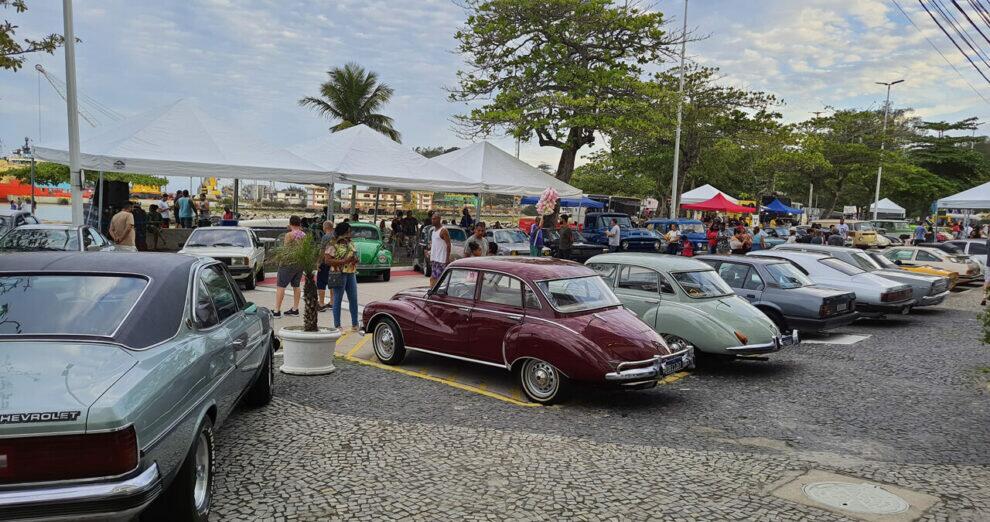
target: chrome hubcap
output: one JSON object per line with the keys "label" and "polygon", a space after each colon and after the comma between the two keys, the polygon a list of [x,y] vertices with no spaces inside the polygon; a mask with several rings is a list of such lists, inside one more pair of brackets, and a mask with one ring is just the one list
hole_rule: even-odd
{"label": "chrome hubcap", "polygon": [[677,336],[671,335],[663,335],[664,340],[672,352],[676,352],[684,350],[692,346],[692,345],[685,340]]}
{"label": "chrome hubcap", "polygon": [[524,379],[527,388],[533,396],[543,399],[551,397],[555,394],[559,383],[557,372],[552,366],[543,361],[535,360],[527,361],[526,371],[524,373]]}
{"label": "chrome hubcap", "polygon": [[395,349],[395,337],[390,325],[383,323],[376,326],[374,338],[376,354],[382,359],[389,359],[393,356]]}
{"label": "chrome hubcap", "polygon": [[194,502],[197,510],[201,511],[206,507],[208,496],[210,469],[209,443],[205,433],[200,433],[195,456],[195,482],[193,490]]}

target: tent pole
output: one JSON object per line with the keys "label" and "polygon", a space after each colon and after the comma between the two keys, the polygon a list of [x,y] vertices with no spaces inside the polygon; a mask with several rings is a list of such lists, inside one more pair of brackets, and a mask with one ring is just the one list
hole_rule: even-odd
{"label": "tent pole", "polygon": [[105,232],[102,227],[103,205],[102,207],[104,187],[103,171],[99,171],[98,192],[98,227],[97,227],[101,234]]}
{"label": "tent pole", "polygon": [[374,212],[374,216],[373,223],[377,224],[378,220],[379,209],[379,205],[381,192],[381,188],[379,186],[376,191],[375,205]]}
{"label": "tent pole", "polygon": [[234,181],[233,207],[233,212],[236,216],[239,211],[239,192],[240,190],[239,179],[235,178]]}
{"label": "tent pole", "polygon": [[334,219],[334,186],[333,182],[328,184],[328,193],[327,202],[326,219],[332,223]]}
{"label": "tent pole", "polygon": [[482,221],[482,215],[483,197],[483,193],[479,192],[477,195],[477,217],[476,221]]}

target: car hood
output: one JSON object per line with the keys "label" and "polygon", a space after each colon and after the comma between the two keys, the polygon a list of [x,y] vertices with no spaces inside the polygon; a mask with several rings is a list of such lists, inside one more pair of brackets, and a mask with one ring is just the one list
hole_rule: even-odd
{"label": "car hood", "polygon": [[[88,408],[138,362],[125,348],[109,344],[38,341],[0,341],[0,420],[0,436],[43,432],[47,433],[79,431],[85,428]],[[31,413],[54,415],[54,420],[17,421],[22,415]]]}
{"label": "car hood", "polygon": [[561,321],[566,325],[600,347],[612,361],[636,361],[645,360],[657,355],[665,355],[671,353],[659,335],[630,311],[623,308],[612,308],[565,318]]}
{"label": "car hood", "polygon": [[917,273],[912,273],[895,269],[883,269],[872,272],[872,273],[893,281],[911,284],[912,283],[926,283],[931,284],[942,278],[934,275],[928,275]]}
{"label": "car hood", "polygon": [[646,229],[630,228],[620,228],[620,240],[635,239],[641,239],[658,240],[657,236],[652,232]]}
{"label": "car hood", "polygon": [[355,240],[353,243],[358,253],[360,262],[363,263],[371,262],[375,261],[375,256],[381,248],[381,242],[368,240],[366,241]]}
{"label": "car hood", "polygon": [[225,247],[208,246],[206,247],[185,247],[178,253],[209,257],[250,256],[253,250],[245,247]]}
{"label": "car hood", "polygon": [[420,287],[415,287],[402,290],[393,295],[393,299],[398,299],[406,297],[417,298],[425,298],[430,287],[426,286]]}

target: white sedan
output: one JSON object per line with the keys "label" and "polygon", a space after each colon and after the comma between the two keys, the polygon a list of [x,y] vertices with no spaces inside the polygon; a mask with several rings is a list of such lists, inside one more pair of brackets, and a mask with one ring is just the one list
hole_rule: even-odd
{"label": "white sedan", "polygon": [[217,227],[203,227],[194,229],[179,253],[210,257],[218,260],[224,263],[235,280],[245,282],[247,289],[254,289],[257,282],[264,279],[265,247],[251,228],[219,226]]}

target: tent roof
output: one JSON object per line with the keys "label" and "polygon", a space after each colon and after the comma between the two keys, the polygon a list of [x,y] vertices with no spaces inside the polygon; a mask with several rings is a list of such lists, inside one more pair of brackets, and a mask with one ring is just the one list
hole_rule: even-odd
{"label": "tent roof", "polygon": [[482,184],[473,181],[444,166],[430,161],[426,158],[364,125],[357,125],[341,131],[290,147],[290,151],[334,174],[335,182],[416,190],[478,192]]}
{"label": "tent roof", "polygon": [[714,211],[736,213],[751,213],[755,212],[755,208],[743,206],[733,203],[726,198],[723,194],[719,193],[707,201],[699,203],[682,205],[681,208],[687,210]]}
{"label": "tent roof", "polygon": [[[600,209],[605,207],[604,203],[585,197],[578,198],[560,198],[560,207],[576,208],[580,207],[585,208],[589,208]],[[534,205],[539,202],[539,196],[526,196],[520,199],[520,204],[527,205]]]}
{"label": "tent roof", "polygon": [[[170,104],[121,120],[86,137],[80,144],[82,168],[97,171],[120,171],[160,175],[265,179],[292,182],[328,182],[330,177],[325,170],[287,151],[248,134],[240,127],[223,123],[205,114],[192,102],[180,99]],[[57,146],[37,146],[35,151],[37,158],[69,165],[68,146]]]}
{"label": "tent roof", "polygon": [[888,198],[884,198],[879,201],[877,205],[871,204],[869,208],[870,208],[871,213],[876,205],[878,208],[878,212],[885,213],[899,213],[903,214],[906,210]]}
{"label": "tent roof", "polygon": [[539,195],[549,187],[555,188],[561,197],[581,195],[580,190],[522,161],[487,141],[482,141],[460,149],[432,158],[431,162],[447,167],[475,182],[482,184],[484,192],[500,194],[525,195]]}
{"label": "tent roof", "polygon": [[990,209],[990,182],[988,182],[953,195],[938,200],[937,205],[939,208],[960,209]]}
{"label": "tent roof", "polygon": [[768,210],[775,212],[781,212],[794,214],[798,214],[803,213],[803,210],[791,207],[784,204],[776,197],[770,204],[764,207],[767,211]]}
{"label": "tent roof", "polygon": [[685,204],[700,203],[709,200],[718,194],[722,195],[729,201],[735,204],[738,204],[738,199],[734,198],[719,190],[709,184],[705,184],[682,194],[680,200],[681,204]]}

